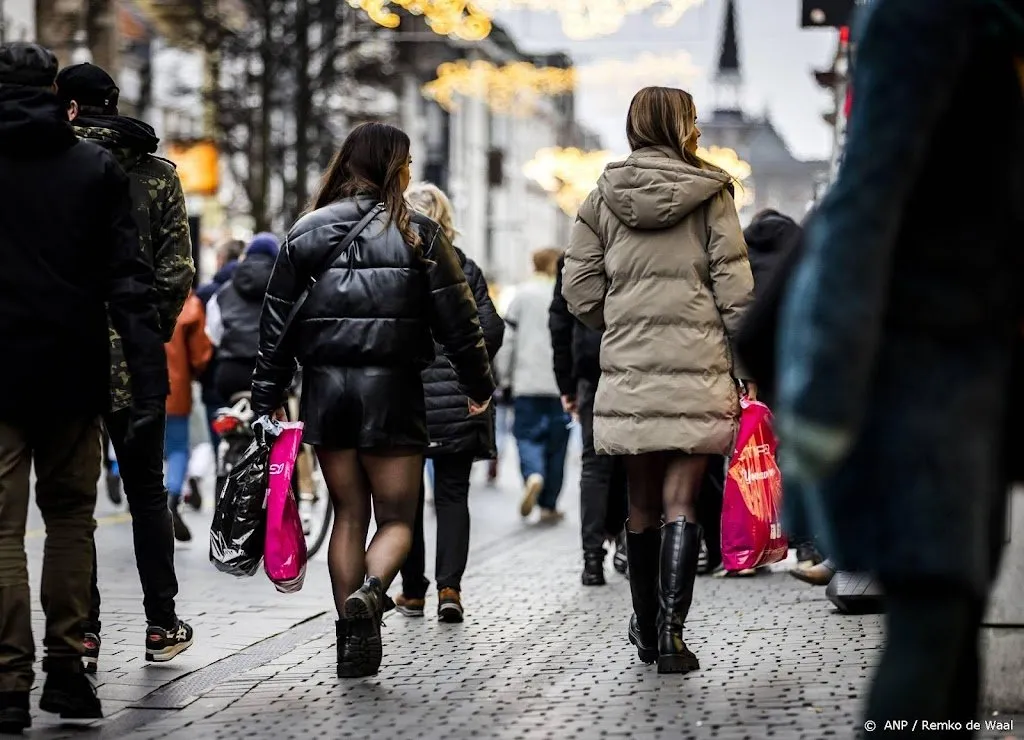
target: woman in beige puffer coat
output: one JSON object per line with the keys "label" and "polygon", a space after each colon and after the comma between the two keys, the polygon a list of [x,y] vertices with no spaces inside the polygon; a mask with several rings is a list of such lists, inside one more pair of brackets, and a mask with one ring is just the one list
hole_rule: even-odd
{"label": "woman in beige puffer coat", "polygon": [[636,95],[629,110],[627,133],[632,153],[625,161],[610,164],[580,209],[565,261],[562,292],[572,312],[592,328],[605,330],[601,350],[602,375],[595,404],[595,442],[598,453],[625,456],[629,479],[630,517],[626,533],[634,612],[628,634],[645,663],[658,662],[659,673],[687,672],[700,666],[682,640],[682,630],[691,602],[701,538],[695,503],[710,455],[730,455],[740,415],[738,377],[731,341],[752,298],[753,282],[729,175],[697,157],[696,109],[690,94],[673,88],[645,88]]}

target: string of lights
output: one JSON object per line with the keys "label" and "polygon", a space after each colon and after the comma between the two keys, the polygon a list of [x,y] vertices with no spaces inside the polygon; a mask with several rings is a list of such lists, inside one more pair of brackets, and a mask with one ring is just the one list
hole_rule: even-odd
{"label": "string of lights", "polygon": [[526,62],[517,62],[499,66],[484,60],[451,62],[439,65],[435,79],[422,86],[422,93],[449,111],[458,110],[460,96],[485,100],[494,113],[523,116],[531,114],[538,98],[571,93],[581,84],[596,89],[601,89],[605,100],[627,99],[645,85],[685,85],[700,72],[686,51],[668,55],[658,55],[647,52],[631,60],[605,60],[578,67],[563,68],[534,66]]}
{"label": "string of lights", "polygon": [[[564,148],[552,147],[538,150],[532,159],[523,168],[524,175],[552,195],[558,205],[567,215],[575,216],[582,202],[596,186],[599,178],[608,163],[624,158],[608,150],[584,151],[577,148]],[[697,154],[704,160],[723,169],[740,183],[736,193],[736,205],[738,209],[745,207],[753,202],[753,190],[742,184],[752,176],[751,166],[739,157],[738,153],[728,148],[713,146],[707,149],[699,148]]]}
{"label": "string of lights", "polygon": [[448,35],[472,41],[487,38],[492,28],[491,20],[497,12],[504,10],[524,10],[552,13],[559,15],[563,31],[568,38],[580,40],[610,35],[619,30],[628,16],[652,10],[656,11],[653,21],[656,25],[664,27],[675,25],[687,11],[701,4],[705,0],[347,0],[351,6],[363,10],[375,23],[388,28],[397,28],[400,24],[400,16],[394,10],[400,8],[414,14],[423,16],[432,30],[441,35]]}

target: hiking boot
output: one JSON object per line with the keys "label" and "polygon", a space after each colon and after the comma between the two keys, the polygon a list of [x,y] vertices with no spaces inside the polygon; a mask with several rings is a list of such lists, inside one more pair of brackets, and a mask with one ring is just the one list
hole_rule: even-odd
{"label": "hiking boot", "polygon": [[438,614],[439,621],[447,623],[460,623],[464,621],[464,612],[461,600],[460,592],[452,588],[444,588],[439,591]]}
{"label": "hiking boot", "polygon": [[344,605],[343,621],[349,622],[343,656],[345,661],[339,662],[338,677],[363,677],[378,674],[382,659],[381,621],[383,613],[392,602],[385,596],[382,581],[376,577],[368,577],[361,588],[349,596]]}
{"label": "hiking boot", "polygon": [[177,507],[170,508],[172,519],[173,531],[175,539],[180,542],[188,542],[192,540],[192,535],[190,530],[183,520]]}
{"label": "hiking boot", "polygon": [[83,669],[85,673],[93,674],[97,672],[98,668],[98,660],[101,644],[101,640],[98,634],[91,632],[86,632],[83,641],[84,646],[83,663]]}
{"label": "hiking boot", "polygon": [[584,567],[581,580],[583,586],[602,586],[606,584],[605,574],[603,569],[605,554],[603,550],[599,552],[589,553],[584,554]]}
{"label": "hiking boot", "polygon": [[175,627],[168,629],[153,625],[147,626],[146,639],[146,661],[155,662],[167,662],[192,646],[194,635],[193,629],[186,622],[179,620]]}
{"label": "hiking boot", "polygon": [[544,485],[544,477],[536,473],[529,476],[526,481],[520,508],[520,513],[523,518],[528,517],[532,512],[537,502]]}
{"label": "hiking boot", "polygon": [[615,571],[628,577],[628,560],[626,552],[626,545],[625,530],[615,539],[615,552],[613,558],[613,567]]}
{"label": "hiking boot", "polygon": [[396,610],[405,617],[415,618],[424,616],[425,602],[425,598],[413,598],[400,594],[394,601]]}
{"label": "hiking boot", "polygon": [[657,618],[658,638],[658,674],[685,673],[699,669],[699,663],[696,657],[687,647],[683,639],[683,630],[692,600],[702,534],[700,526],[681,518],[663,526],[660,553],[660,580],[658,590],[659,609]]}
{"label": "hiking boot", "polygon": [[59,715],[63,719],[75,720],[90,719],[101,719],[103,715],[100,701],[92,684],[83,672],[77,670],[59,671],[50,670],[47,675],[39,705],[42,711]]}
{"label": "hiking boot", "polygon": [[31,727],[32,723],[29,707],[29,691],[12,691],[10,692],[0,692],[0,734],[21,734],[23,730]]}

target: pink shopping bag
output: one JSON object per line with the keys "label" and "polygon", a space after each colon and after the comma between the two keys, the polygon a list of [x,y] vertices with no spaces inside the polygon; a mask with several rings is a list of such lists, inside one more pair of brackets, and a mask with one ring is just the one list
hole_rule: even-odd
{"label": "pink shopping bag", "polygon": [[293,474],[302,439],[303,426],[301,422],[280,423],[282,433],[274,439],[269,458],[269,481],[267,499],[267,522],[265,538],[264,568],[269,578],[281,593],[294,593],[301,589],[306,571],[307,551],[303,529],[292,485]]}
{"label": "pink shopping bag", "polygon": [[724,491],[721,530],[723,566],[727,571],[737,571],[759,567],[784,560],[787,555],[788,544],[782,532],[781,518],[782,504],[782,479],[775,457],[777,442],[771,423],[772,413],[765,404],[745,399],[741,402],[743,410],[734,454],[730,463]]}

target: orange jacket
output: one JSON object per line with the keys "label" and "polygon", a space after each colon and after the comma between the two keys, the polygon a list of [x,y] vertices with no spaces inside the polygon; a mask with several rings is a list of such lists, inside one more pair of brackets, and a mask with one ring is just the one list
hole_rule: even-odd
{"label": "orange jacket", "polygon": [[192,412],[192,383],[205,369],[212,357],[213,347],[205,332],[205,310],[200,300],[193,293],[187,300],[177,321],[171,341],[165,345],[171,390],[166,403],[167,415],[186,416]]}

